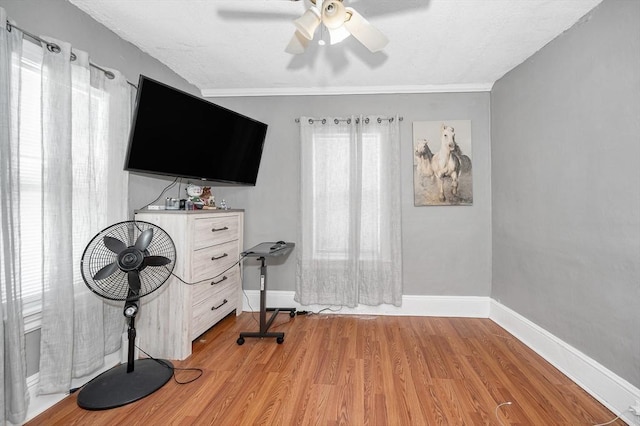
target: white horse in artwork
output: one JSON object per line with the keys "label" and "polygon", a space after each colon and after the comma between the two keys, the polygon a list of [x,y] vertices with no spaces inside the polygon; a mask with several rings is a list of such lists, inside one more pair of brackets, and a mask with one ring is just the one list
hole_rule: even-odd
{"label": "white horse in artwork", "polygon": [[439,181],[439,198],[441,202],[446,200],[444,193],[444,181],[446,177],[451,177],[451,191],[453,195],[457,195],[458,189],[458,179],[460,174],[461,164],[460,158],[456,153],[456,149],[459,149],[455,141],[455,131],[453,127],[444,125],[446,124],[442,123],[441,128],[441,143],[440,150],[434,154],[431,160],[431,167],[433,174]]}
{"label": "white horse in artwork", "polygon": [[425,139],[421,139],[417,141],[415,152],[415,155],[417,159],[417,167],[420,174],[423,177],[433,178],[434,173],[431,166],[431,162],[433,155],[428,145],[428,141]]}

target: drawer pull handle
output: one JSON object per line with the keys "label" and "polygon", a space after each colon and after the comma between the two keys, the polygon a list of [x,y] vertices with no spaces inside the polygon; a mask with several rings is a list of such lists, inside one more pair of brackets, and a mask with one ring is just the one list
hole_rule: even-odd
{"label": "drawer pull handle", "polygon": [[230,229],[226,226],[222,228],[213,228],[212,227],[211,232],[215,232],[227,230]]}
{"label": "drawer pull handle", "polygon": [[211,283],[211,285],[216,285],[226,280],[227,280],[227,276],[224,276],[218,281],[213,280]]}
{"label": "drawer pull handle", "polygon": [[227,303],[228,303],[228,300],[226,299],[225,298],[221,304],[217,306],[214,306],[210,309],[212,310],[216,310],[218,309]]}
{"label": "drawer pull handle", "polygon": [[215,256],[214,256],[210,259],[213,261],[218,260],[222,258],[227,257],[228,255],[227,253],[223,253],[222,255],[217,257]]}

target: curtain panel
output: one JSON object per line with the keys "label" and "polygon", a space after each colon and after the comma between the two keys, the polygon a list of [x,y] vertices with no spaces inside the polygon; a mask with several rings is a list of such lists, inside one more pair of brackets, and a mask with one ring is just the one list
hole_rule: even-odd
{"label": "curtain panel", "polygon": [[81,275],[79,265],[85,246],[97,232],[111,224],[127,219],[128,174],[122,170],[131,119],[130,86],[119,72],[111,70],[116,77],[110,80],[102,70],[90,66],[88,53],[74,49],[75,60],[70,61],[71,47],[69,43],[47,39],[61,48],[59,52],[53,51],[43,44],[42,88],[43,168],[43,210],[44,274],[43,315],[41,341],[39,394],[67,392],[72,379],[88,375],[103,366],[104,356],[119,349],[125,324],[121,306],[99,298],[86,287]]}
{"label": "curtain panel", "polygon": [[301,154],[300,198],[300,243],[297,248],[297,267],[295,300],[304,305],[316,304],[354,307],[360,304],[370,305],[391,304],[400,307],[402,298],[402,277],[399,148],[400,144],[398,118],[351,116],[353,117],[300,118]]}
{"label": "curtain panel", "polygon": [[19,136],[19,121],[16,113],[19,109],[20,91],[20,65],[23,34],[17,30],[9,31],[5,24],[8,18],[4,9],[0,8],[0,105],[0,275],[2,302],[0,306],[0,314],[3,322],[0,331],[3,343],[0,354],[2,368],[0,372],[3,391],[0,401],[3,417],[3,424],[7,421],[18,425],[25,419],[29,400],[26,379],[25,341],[21,294],[20,243],[20,223],[19,190],[17,189],[20,145]]}
{"label": "curtain panel", "polygon": [[[38,235],[42,272],[36,274],[36,290],[41,277],[42,297],[42,318],[38,394],[65,393],[70,390],[72,378],[88,378],[104,365],[104,356],[119,350],[125,325],[121,304],[104,301],[90,291],[81,277],[80,262],[86,244],[102,229],[115,222],[126,220],[128,216],[128,173],[123,170],[135,92],[120,72],[111,69],[112,78],[90,63],[88,53],[73,49],[69,43],[50,39],[59,49],[42,42],[42,64],[25,66],[25,34],[13,25],[5,25],[8,18],[4,9],[0,8],[0,223],[0,273],[2,296],[0,307],[3,323],[0,329],[4,344],[0,353],[3,388],[2,401],[3,422],[22,423],[26,417],[29,400],[26,377],[25,334],[23,303],[25,275],[35,275],[31,268],[27,271],[21,263],[25,258],[25,232]],[[30,149],[24,147],[23,127],[29,128],[29,138],[39,142],[37,170],[33,173],[33,158],[28,158],[29,167],[25,166]],[[38,184],[29,183],[29,193],[38,195],[25,198],[21,178],[28,168],[30,178],[36,176]],[[27,85],[30,93],[37,88],[38,107],[26,102],[20,105]],[[32,226],[24,214],[27,207],[37,218],[38,226]],[[24,107],[35,111],[38,123],[22,115]],[[39,76],[27,83],[20,77],[26,73]]]}

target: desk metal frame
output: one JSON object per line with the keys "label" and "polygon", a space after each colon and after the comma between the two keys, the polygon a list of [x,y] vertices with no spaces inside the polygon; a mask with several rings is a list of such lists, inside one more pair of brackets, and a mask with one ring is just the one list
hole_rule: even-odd
{"label": "desk metal frame", "polygon": [[[272,243],[262,243],[243,253],[243,255],[250,257],[256,257],[261,261],[260,274],[260,309],[259,332],[241,332],[237,341],[238,346],[244,344],[246,338],[276,338],[277,343],[280,344],[284,342],[284,332],[270,332],[268,331],[278,313],[283,312],[289,312],[290,317],[295,317],[296,313],[296,308],[268,308],[266,305],[267,283],[267,270],[266,257],[272,257],[283,256],[289,253],[295,245],[294,243],[286,243],[282,244]],[[267,312],[273,312],[268,320],[267,318]]]}

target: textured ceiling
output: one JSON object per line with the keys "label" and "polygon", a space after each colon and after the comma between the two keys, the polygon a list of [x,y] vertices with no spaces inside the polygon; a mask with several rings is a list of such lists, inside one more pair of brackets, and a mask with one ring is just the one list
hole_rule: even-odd
{"label": "textured ceiling", "polygon": [[373,54],[351,37],[338,45],[317,45],[321,30],[316,31],[316,38],[304,54],[293,56],[284,51],[294,31],[292,22],[310,6],[309,1],[267,0],[68,0],[129,42],[163,63],[201,90],[204,96],[359,93],[387,93],[490,90],[494,82],[574,24],[603,0],[344,0],[344,4],[355,9],[388,37],[390,42],[383,51]]}

